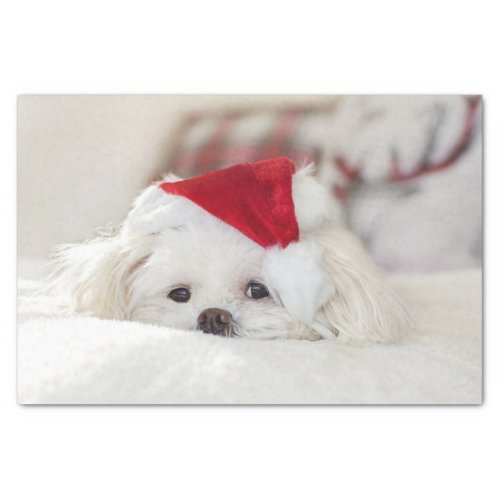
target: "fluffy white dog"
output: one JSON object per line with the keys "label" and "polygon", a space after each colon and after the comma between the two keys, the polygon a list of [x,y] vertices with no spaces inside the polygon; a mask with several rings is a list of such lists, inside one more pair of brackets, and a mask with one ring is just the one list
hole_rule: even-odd
{"label": "fluffy white dog", "polygon": [[336,226],[331,217],[331,198],[328,192],[313,176],[311,167],[298,170],[285,157],[252,164],[239,165],[184,181],[172,175],[150,186],[140,194],[122,225],[114,232],[85,243],[62,247],[57,253],[55,273],[51,285],[56,293],[65,297],[77,312],[109,319],[130,320],[220,335],[261,339],[288,338],[316,339],[333,338],[343,342],[391,342],[408,332],[412,322],[402,303],[379,274],[355,237]]}

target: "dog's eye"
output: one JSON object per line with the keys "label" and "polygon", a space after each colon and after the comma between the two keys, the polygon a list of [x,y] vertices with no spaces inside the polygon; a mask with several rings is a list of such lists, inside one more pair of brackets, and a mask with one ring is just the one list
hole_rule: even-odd
{"label": "dog's eye", "polygon": [[168,297],[176,302],[180,302],[183,303],[188,302],[190,299],[191,295],[190,291],[186,288],[177,288],[173,290],[168,294]]}
{"label": "dog's eye", "polygon": [[250,282],[246,291],[246,296],[253,299],[261,299],[266,297],[269,296],[269,292],[265,285],[255,282]]}

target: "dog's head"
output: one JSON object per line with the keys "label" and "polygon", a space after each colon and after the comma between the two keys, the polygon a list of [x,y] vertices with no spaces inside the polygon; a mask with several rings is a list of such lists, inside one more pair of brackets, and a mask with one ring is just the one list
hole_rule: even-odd
{"label": "dog's head", "polygon": [[[126,292],[127,318],[185,329],[198,329],[204,332],[230,336],[249,336],[263,338],[289,337],[291,331],[312,337],[318,336],[303,325],[312,322],[317,309],[326,301],[333,291],[333,286],[321,264],[321,250],[311,241],[292,244],[286,249],[264,248],[231,226],[213,216],[186,198],[165,193],[155,185],[150,187],[139,196],[124,223],[119,236],[123,245],[133,249],[129,254],[134,257],[128,275],[124,277],[122,287]],[[310,176],[310,169],[303,169],[293,176],[292,187],[296,216],[303,237],[323,225],[330,213],[328,193]],[[171,176],[166,179],[170,182],[179,180]],[[220,196],[228,195],[221,191]]]}

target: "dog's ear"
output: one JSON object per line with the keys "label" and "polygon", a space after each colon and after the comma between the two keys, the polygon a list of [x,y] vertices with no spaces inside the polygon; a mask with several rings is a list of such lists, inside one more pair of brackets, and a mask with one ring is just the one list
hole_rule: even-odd
{"label": "dog's ear", "polygon": [[326,270],[335,288],[335,292],[319,311],[317,319],[322,325],[335,333],[339,341],[362,344],[367,343],[388,343],[394,341],[414,328],[413,322],[404,305],[389,285],[379,274],[377,269],[357,238],[343,230],[326,230],[319,236],[318,241],[324,249],[323,259]]}
{"label": "dog's ear", "polygon": [[77,312],[107,319],[129,319],[128,281],[133,272],[147,261],[149,253],[144,241],[137,242],[125,241],[120,235],[100,237],[85,243],[59,247],[54,256],[55,271],[49,280],[48,289],[55,295]]}
{"label": "dog's ear", "polygon": [[[128,319],[130,315],[128,285],[132,274],[148,260],[156,234],[166,228],[178,225],[179,213],[184,217],[183,206],[173,209],[174,205],[185,202],[160,190],[158,182],[145,189],[136,199],[123,224],[112,234],[99,237],[81,244],[65,245],[58,248],[53,256],[54,272],[44,290],[56,295],[78,312],[113,319]],[[169,174],[162,181],[174,182],[181,179]]]}

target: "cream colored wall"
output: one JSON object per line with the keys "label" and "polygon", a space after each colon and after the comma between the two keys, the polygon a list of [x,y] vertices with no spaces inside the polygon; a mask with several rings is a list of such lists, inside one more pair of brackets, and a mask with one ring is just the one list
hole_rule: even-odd
{"label": "cream colored wall", "polygon": [[97,227],[119,223],[128,211],[132,199],[157,173],[169,169],[166,163],[171,145],[171,138],[183,114],[196,111],[211,111],[239,107],[285,106],[294,103],[312,104],[332,98],[327,96],[249,96],[129,95],[101,96],[97,95],[53,96],[33,96],[19,96],[18,103],[18,254],[29,256],[46,255],[56,244],[79,241],[91,237]]}

